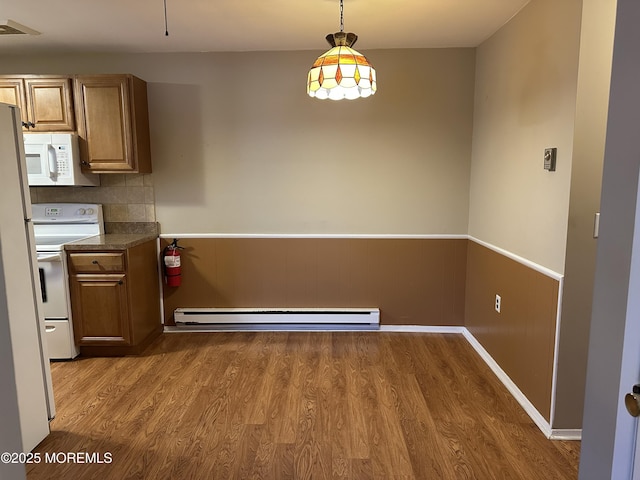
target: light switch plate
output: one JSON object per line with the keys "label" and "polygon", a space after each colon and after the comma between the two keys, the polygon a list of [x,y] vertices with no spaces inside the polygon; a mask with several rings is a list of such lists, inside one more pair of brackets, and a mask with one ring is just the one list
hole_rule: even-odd
{"label": "light switch plate", "polygon": [[546,148],[544,152],[544,169],[550,171],[556,171],[556,166],[557,148]]}

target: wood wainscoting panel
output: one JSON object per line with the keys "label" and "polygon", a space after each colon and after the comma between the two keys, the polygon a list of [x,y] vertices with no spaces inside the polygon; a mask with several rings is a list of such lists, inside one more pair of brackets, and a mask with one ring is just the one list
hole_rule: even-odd
{"label": "wood wainscoting panel", "polygon": [[[558,301],[559,281],[477,243],[470,241],[468,248],[465,316],[465,325],[468,329],[544,417],[550,422],[554,354]],[[501,296],[501,313],[496,312],[494,305],[496,293]]]}
{"label": "wood wainscoting panel", "polygon": [[[165,324],[174,325],[173,313],[176,308],[214,307],[223,308],[381,308],[381,324],[395,325],[462,326],[464,322],[467,239],[399,238],[224,238],[186,238],[179,241],[182,251],[182,286],[175,288],[163,286]],[[162,239],[162,248],[167,245],[169,239]]]}

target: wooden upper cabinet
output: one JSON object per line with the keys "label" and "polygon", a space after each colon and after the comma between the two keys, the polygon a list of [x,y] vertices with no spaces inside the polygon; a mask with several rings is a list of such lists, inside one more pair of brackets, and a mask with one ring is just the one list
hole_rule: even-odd
{"label": "wooden upper cabinet", "polygon": [[79,75],[74,78],[76,116],[83,170],[98,173],[151,173],[151,161],[146,82],[132,75],[125,74],[121,75],[105,74],[103,75]]}
{"label": "wooden upper cabinet", "polygon": [[75,131],[75,119],[74,115],[72,81],[71,77],[65,76],[37,75],[27,75],[23,76],[0,76],[0,102],[17,105],[21,110],[24,131],[38,132]]}
{"label": "wooden upper cabinet", "polygon": [[22,78],[14,78],[0,77],[0,102],[18,106],[21,110],[22,122],[27,123],[27,117],[26,100],[24,90],[24,82]]}

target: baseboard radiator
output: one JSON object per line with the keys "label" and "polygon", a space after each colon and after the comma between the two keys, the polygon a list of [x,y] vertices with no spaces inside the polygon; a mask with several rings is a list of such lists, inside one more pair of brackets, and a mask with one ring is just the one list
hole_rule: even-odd
{"label": "baseboard radiator", "polygon": [[353,308],[337,309],[315,308],[309,309],[299,308],[179,308],[174,311],[174,318],[176,326],[173,330],[209,331],[262,330],[375,330],[379,329],[380,312],[378,308]]}

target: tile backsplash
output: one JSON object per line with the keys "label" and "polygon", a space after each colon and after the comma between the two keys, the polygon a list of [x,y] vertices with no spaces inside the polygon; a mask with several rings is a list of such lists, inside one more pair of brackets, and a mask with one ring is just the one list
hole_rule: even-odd
{"label": "tile backsplash", "polygon": [[95,203],[103,205],[104,221],[112,223],[121,222],[156,222],[155,210],[153,178],[152,174],[100,174],[100,186],[94,187],[30,187],[31,203],[75,202],[80,203]]}

